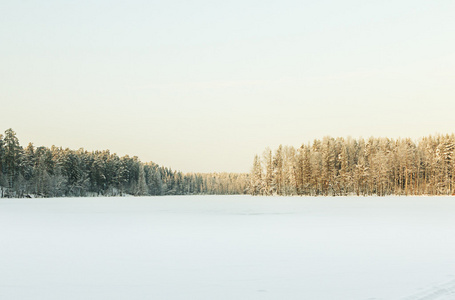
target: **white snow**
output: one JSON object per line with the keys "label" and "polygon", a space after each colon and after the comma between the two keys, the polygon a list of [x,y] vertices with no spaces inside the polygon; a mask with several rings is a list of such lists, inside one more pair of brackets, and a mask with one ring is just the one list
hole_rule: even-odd
{"label": "white snow", "polygon": [[404,299],[408,300],[429,299],[455,299],[455,197],[338,197],[334,198],[219,196],[173,196],[164,197],[18,199],[0,199],[0,299],[85,299],[290,299],[329,300]]}

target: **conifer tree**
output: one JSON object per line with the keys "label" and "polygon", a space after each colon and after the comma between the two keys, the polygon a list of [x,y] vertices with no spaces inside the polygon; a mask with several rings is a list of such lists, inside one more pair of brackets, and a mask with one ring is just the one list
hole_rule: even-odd
{"label": "conifer tree", "polygon": [[16,137],[16,133],[10,128],[5,131],[4,144],[4,163],[6,171],[8,182],[8,187],[13,188],[14,181],[18,179],[21,163],[21,153],[22,149],[19,144],[18,138]]}
{"label": "conifer tree", "polygon": [[136,195],[142,196],[147,195],[147,188],[145,174],[144,167],[142,164],[139,167],[138,180]]}
{"label": "conifer tree", "polygon": [[263,183],[262,172],[262,168],[259,156],[257,154],[254,158],[253,166],[251,174],[250,191],[251,195],[261,195],[263,192]]}

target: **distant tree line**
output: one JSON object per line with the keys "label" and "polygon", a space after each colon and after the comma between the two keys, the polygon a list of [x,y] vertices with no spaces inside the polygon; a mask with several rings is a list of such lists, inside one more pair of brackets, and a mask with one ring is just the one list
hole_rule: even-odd
{"label": "distant tree line", "polygon": [[76,150],[64,149],[60,147],[35,147],[31,142],[24,149],[20,144],[15,132],[11,129],[7,129],[3,137],[0,133],[0,197],[48,197],[81,196],[161,195],[223,194],[242,194],[247,192],[248,184],[248,174],[226,173],[190,173],[186,174],[163,167],[152,162],[143,164],[136,156],[132,157],[126,156],[121,157],[106,150],[89,152],[83,149]]}
{"label": "distant tree line", "polygon": [[455,135],[432,135],[415,142],[409,139],[370,138],[366,140],[362,139],[324,137],[322,140],[317,139],[311,144],[303,145],[297,149],[287,146],[280,146],[273,153],[268,147],[261,157],[255,156],[250,177],[249,193],[253,195],[308,195],[312,196],[323,195],[376,195],[380,196],[391,195],[453,195],[455,188]]}

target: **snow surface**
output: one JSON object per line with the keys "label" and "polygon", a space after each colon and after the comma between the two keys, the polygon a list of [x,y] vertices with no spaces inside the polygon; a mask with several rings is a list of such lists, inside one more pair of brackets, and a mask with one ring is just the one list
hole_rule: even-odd
{"label": "snow surface", "polygon": [[424,299],[455,300],[455,197],[342,197],[330,198],[223,196],[171,196],[166,197],[16,199],[0,199],[0,299],[272,299],[349,300],[398,299],[413,300]]}

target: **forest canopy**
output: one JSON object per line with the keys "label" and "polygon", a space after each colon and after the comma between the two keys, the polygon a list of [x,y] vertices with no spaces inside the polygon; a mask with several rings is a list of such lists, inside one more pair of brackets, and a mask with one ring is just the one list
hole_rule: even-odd
{"label": "forest canopy", "polygon": [[455,186],[455,160],[454,156],[455,144],[454,134],[423,137],[417,143],[408,138],[400,139],[380,138],[358,139],[325,137],[321,140],[317,139],[311,144],[305,144],[297,149],[290,146],[280,146],[273,153],[268,147],[261,156],[255,156],[250,178],[250,193],[254,195],[307,195],[311,196],[324,195],[376,195],[380,196],[391,195],[453,195]]}
{"label": "forest canopy", "polygon": [[228,173],[184,173],[160,166],[152,162],[142,163],[137,156],[131,157],[127,155],[122,157],[112,153],[108,150],[100,151],[87,151],[82,148],[77,150],[53,146],[49,148],[43,146],[35,147],[31,142],[24,149],[20,144],[16,134],[12,129],[7,129],[4,135],[0,135],[0,197],[47,197],[84,196],[159,195],[210,194],[242,194],[247,192],[248,174]]}
{"label": "forest canopy", "polygon": [[120,157],[108,150],[98,151],[88,151],[81,148],[77,150],[53,146],[49,148],[44,146],[36,147],[30,142],[25,148],[21,146],[15,132],[10,128],[0,135],[0,197],[53,197],[76,196],[111,196],[134,195],[138,196],[159,195],[229,194],[330,196],[355,195],[453,195],[455,190],[455,134],[430,136],[422,138],[416,142],[408,138],[399,139],[381,138],[358,139],[325,137],[321,140],[317,139],[298,148],[281,145],[274,151],[267,147],[262,155],[255,155],[250,174],[238,173],[184,173],[164,167],[152,162],[142,163],[137,156],[131,157],[127,155]]}

